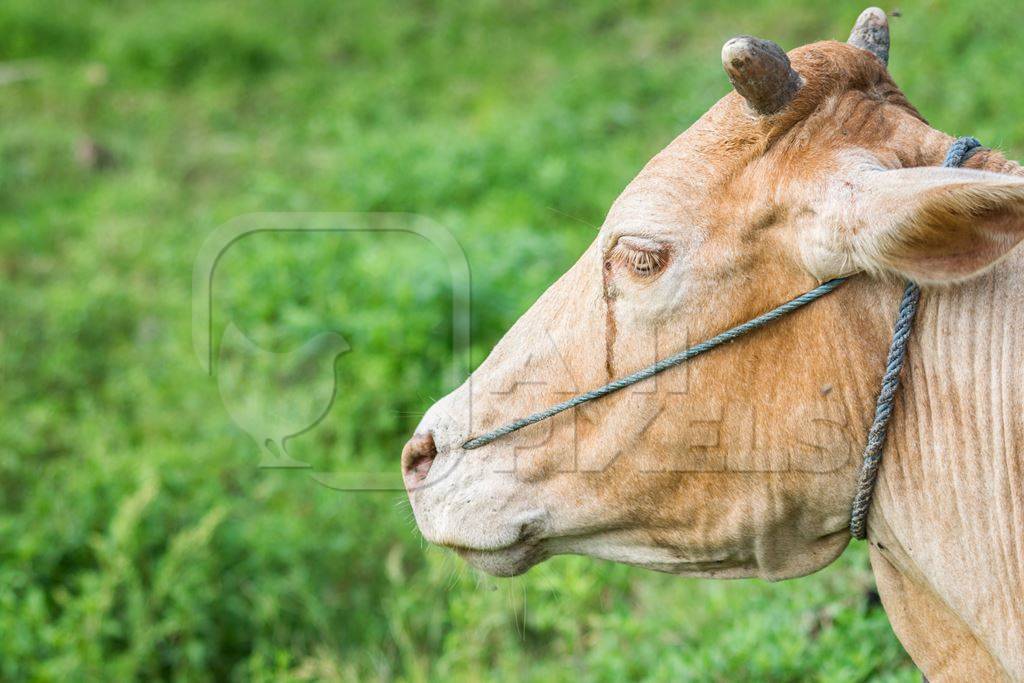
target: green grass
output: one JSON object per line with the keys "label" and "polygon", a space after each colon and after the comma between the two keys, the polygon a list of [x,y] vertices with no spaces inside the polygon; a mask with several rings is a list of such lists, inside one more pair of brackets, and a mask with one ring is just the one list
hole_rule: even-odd
{"label": "green grass", "polygon": [[[205,236],[233,216],[260,211],[410,211],[448,227],[463,246],[473,274],[473,362],[588,245],[610,202],[643,163],[727,91],[718,53],[728,35],[749,31],[787,46],[845,36],[861,5],[776,0],[748,6],[710,2],[544,3],[209,2],[85,3],[7,0],[0,11],[0,450],[0,679],[467,680],[917,680],[875,600],[863,547],[854,545],[836,565],[812,577],[780,584],[683,580],[581,558],[557,558],[510,582],[480,577],[443,552],[423,547],[400,493],[343,493],[317,484],[309,472],[259,469],[260,448],[228,418],[216,380],[205,375],[191,346],[191,268]],[[341,390],[326,420],[288,445],[319,473],[360,470],[395,472],[400,446],[432,399],[449,388],[451,295],[443,264],[409,236],[274,235],[248,237],[224,257],[215,282],[215,343],[231,320],[262,348],[286,352],[325,328],[343,332],[353,349],[336,364]],[[933,124],[953,134],[972,134],[1015,155],[1023,149],[1024,61],[1018,55],[1020,2],[906,1],[893,27],[892,73]]]}

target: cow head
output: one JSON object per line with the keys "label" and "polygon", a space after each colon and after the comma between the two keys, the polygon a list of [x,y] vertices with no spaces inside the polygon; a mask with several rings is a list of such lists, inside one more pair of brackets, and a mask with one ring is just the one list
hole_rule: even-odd
{"label": "cow head", "polygon": [[[664,571],[700,576],[785,578],[814,571],[838,556],[848,541],[847,527],[857,468],[903,278],[934,284],[967,278],[991,265],[1019,241],[1024,207],[1023,181],[978,170],[937,168],[952,138],[929,127],[887,74],[888,30],[884,13],[872,8],[861,15],[848,43],[819,42],[785,53],[771,42],[743,36],[726,42],[721,57],[734,89],[646,165],[612,206],[597,238],[576,264],[522,316],[465,384],[430,408],[403,453],[403,472],[417,523],[427,540],[454,549],[476,566],[499,575],[517,574],[555,553],[585,554]],[[470,451],[460,448],[467,439],[619,377],[776,306],[828,278],[862,272],[841,290],[779,322],[657,377]]]}

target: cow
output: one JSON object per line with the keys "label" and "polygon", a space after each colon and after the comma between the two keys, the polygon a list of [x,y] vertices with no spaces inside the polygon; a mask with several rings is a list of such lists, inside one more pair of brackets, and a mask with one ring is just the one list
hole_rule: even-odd
{"label": "cow", "polygon": [[[898,639],[930,680],[1024,680],[1024,465],[1018,447],[1024,431],[1024,266],[1024,171],[997,151],[981,147],[959,169],[939,166],[954,138],[928,125],[887,72],[889,29],[884,11],[870,7],[857,20],[848,42],[820,41],[785,53],[773,42],[742,35],[725,43],[721,59],[734,89],[650,161],[613,203],[595,241],[510,329],[466,383],[430,407],[402,453],[403,475],[418,527],[427,541],[452,549],[474,566],[497,576],[515,575],[556,554],[580,554],[686,576],[780,580],[804,576],[830,564],[850,542],[850,507],[900,297],[907,279],[921,285],[921,301],[868,520],[869,556],[880,596]],[[740,323],[830,279],[849,276],[847,283],[818,302],[672,370],[469,451],[467,439],[624,375]]]}

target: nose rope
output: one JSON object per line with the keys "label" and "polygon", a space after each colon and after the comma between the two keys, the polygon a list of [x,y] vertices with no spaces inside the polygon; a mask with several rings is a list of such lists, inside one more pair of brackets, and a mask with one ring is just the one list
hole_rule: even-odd
{"label": "nose rope", "polygon": [[[850,533],[854,538],[863,539],[866,535],[866,522],[872,499],[894,401],[900,385],[900,376],[906,357],[908,343],[920,297],[920,287],[908,281],[899,307],[874,416],[863,455],[854,500],[851,507]],[[466,441],[461,447],[467,451],[479,448],[509,434],[582,404],[605,396],[643,381],[768,324],[825,296],[847,281],[847,276],[830,280],[769,311],[694,346],[677,353],[629,375]],[[960,167],[981,144],[975,137],[960,137],[948,150],[943,167]]]}
{"label": "nose rope", "polygon": [[763,326],[828,294],[845,282],[847,278],[837,278],[828,281],[801,295],[771,310],[691,347],[659,361],[647,367],[588,392],[584,393],[523,418],[519,419],[465,442],[461,448],[471,450],[486,445],[503,436],[544,420],[571,408],[602,397],[643,381]]}

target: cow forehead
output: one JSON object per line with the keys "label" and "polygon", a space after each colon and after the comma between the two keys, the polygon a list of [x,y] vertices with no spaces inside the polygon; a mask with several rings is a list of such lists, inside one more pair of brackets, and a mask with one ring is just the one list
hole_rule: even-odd
{"label": "cow forehead", "polygon": [[[649,162],[615,201],[605,221],[606,232],[659,233],[680,225],[708,227],[721,222],[727,213],[748,209],[752,201],[764,202],[769,194],[778,198],[788,181],[803,181],[834,166],[846,149],[870,149],[884,144],[893,112],[900,111],[916,119],[921,118],[892,81],[884,65],[870,53],[843,43],[824,41],[790,51],[791,63],[805,82],[791,104],[776,116],[758,116],[751,112],[739,95],[732,91]],[[881,104],[892,104],[895,108],[882,109]]]}

